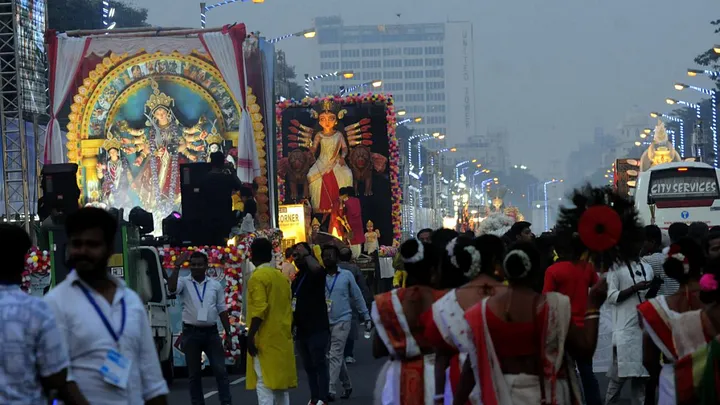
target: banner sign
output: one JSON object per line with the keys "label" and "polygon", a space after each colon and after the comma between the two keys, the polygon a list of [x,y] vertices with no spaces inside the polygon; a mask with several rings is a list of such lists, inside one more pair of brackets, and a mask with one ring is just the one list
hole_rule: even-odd
{"label": "banner sign", "polygon": [[657,179],[651,182],[650,191],[650,196],[654,198],[661,198],[676,197],[680,196],[692,198],[712,198],[714,199],[718,197],[718,187],[717,182],[714,178],[700,177],[686,177],[673,177],[661,179]]}

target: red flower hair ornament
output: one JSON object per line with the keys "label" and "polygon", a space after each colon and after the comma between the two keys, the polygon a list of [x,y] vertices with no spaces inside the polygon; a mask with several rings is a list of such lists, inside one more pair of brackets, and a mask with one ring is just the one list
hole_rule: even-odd
{"label": "red flower hair ornament", "polygon": [[607,205],[597,205],[587,209],[581,216],[578,223],[578,234],[583,244],[589,249],[596,252],[604,252],[616,246],[620,240],[622,233],[622,220],[616,211]]}

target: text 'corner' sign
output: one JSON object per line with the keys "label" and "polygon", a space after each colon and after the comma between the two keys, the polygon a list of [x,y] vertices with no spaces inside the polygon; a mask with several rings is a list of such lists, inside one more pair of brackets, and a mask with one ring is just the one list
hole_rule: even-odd
{"label": "text 'corner' sign", "polygon": [[292,240],[293,244],[307,241],[306,234],[305,211],[304,205],[300,204],[289,204],[287,205],[280,205],[278,210],[279,214],[279,227],[283,234],[283,240]]}

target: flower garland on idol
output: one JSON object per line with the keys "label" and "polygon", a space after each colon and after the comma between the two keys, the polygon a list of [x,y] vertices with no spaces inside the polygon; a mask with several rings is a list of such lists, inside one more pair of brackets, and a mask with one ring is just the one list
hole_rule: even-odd
{"label": "flower garland on idol", "polygon": [[[389,140],[389,172],[392,202],[393,246],[398,247],[402,237],[401,222],[402,191],[399,181],[399,170],[400,155],[396,133],[396,114],[392,95],[379,93],[367,93],[363,94],[353,94],[342,97],[335,95],[323,97],[307,97],[300,101],[292,99],[277,102],[275,111],[276,119],[277,155],[278,161],[283,158],[283,149],[282,140],[283,136],[282,115],[285,110],[292,107],[300,107],[309,108],[325,100],[330,100],[336,103],[343,104],[384,103],[386,107],[387,133]],[[278,177],[278,198],[281,202],[285,200],[284,178]]]}
{"label": "flower garland on idol", "polygon": [[25,269],[22,275],[22,282],[21,287],[24,291],[29,292],[31,285],[31,275],[35,274],[41,276],[49,275],[50,269],[50,264],[51,264],[49,252],[46,250],[41,250],[34,245],[28,252],[25,257]]}

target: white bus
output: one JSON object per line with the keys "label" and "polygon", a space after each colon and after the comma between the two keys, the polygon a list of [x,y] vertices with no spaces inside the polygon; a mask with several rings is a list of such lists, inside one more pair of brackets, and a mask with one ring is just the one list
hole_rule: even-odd
{"label": "white bus", "polygon": [[704,222],[710,227],[720,225],[720,192],[719,181],[720,171],[707,164],[695,162],[674,162],[659,165],[639,174],[637,181],[635,193],[635,205],[643,222],[647,225],[652,223],[651,218],[650,204],[655,203],[655,224],[663,229],[667,229],[672,223],[681,222],[689,224],[693,222]]}

